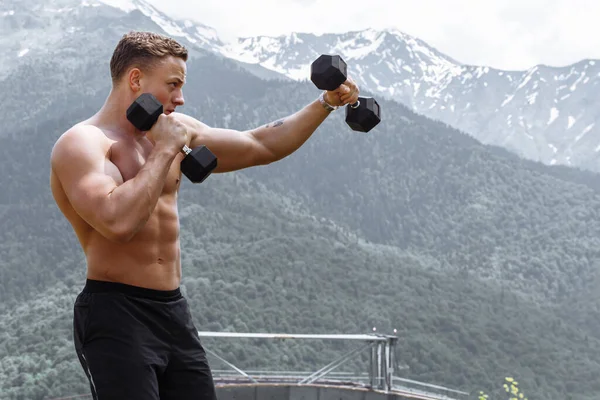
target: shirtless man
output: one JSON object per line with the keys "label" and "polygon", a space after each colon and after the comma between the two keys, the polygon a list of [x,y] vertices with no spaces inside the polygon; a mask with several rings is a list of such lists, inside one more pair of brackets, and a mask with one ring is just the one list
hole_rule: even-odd
{"label": "shirtless man", "polygon": [[[185,143],[191,148],[205,144],[218,158],[218,168],[212,173],[222,173],[275,162],[293,153],[307,140],[335,107],[358,101],[359,90],[351,78],[334,91],[325,91],[319,98],[283,120],[247,131],[213,128],[191,117],[174,111],[184,104],[182,89],[186,79],[187,49],[170,38],[147,32],[131,32],[122,37],[114,51],[110,64],[113,87],[103,107],[87,120],[78,123],[60,136],[52,149],[50,186],[58,207],[71,224],[86,257],[87,280],[74,305],[74,343],[79,360],[88,378],[94,399],[161,400],[216,399],[212,375],[186,300],[180,293],[181,270],[177,194],[181,179],[180,163],[183,155],[180,151]],[[126,110],[139,95],[146,92],[153,94],[163,105],[165,112],[148,132],[140,132],[126,119]]]}

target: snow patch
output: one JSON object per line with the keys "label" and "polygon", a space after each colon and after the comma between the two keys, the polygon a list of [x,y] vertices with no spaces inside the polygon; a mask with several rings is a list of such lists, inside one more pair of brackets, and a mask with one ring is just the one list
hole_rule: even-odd
{"label": "snow patch", "polygon": [[488,73],[489,71],[489,67],[477,67],[476,72],[476,74],[477,78],[481,78],[483,75]]}
{"label": "snow patch", "polygon": [[421,86],[421,83],[419,82],[415,82],[413,86],[414,90],[414,94],[416,95],[418,93]]}
{"label": "snow patch", "polygon": [[575,91],[577,86],[585,77],[586,76],[585,72],[582,72],[578,79],[570,86],[570,90],[571,92]]}
{"label": "snow patch", "polygon": [[429,98],[440,98],[440,92],[439,88],[435,87],[436,86],[432,86],[428,88],[425,93],[425,96]]}
{"label": "snow patch", "polygon": [[550,111],[550,116],[548,121],[548,125],[552,124],[558,117],[559,116],[559,112],[554,106]]}
{"label": "snow patch", "polygon": [[567,129],[569,129],[573,126],[576,121],[576,118],[572,117],[574,116],[569,116],[568,119],[568,125]]}
{"label": "snow patch", "polygon": [[256,38],[240,38],[235,42],[230,44],[226,47],[221,49],[221,53],[225,56],[236,60],[251,64],[263,62],[261,55],[265,53],[276,53],[280,51],[281,45],[277,39],[264,36]]}
{"label": "snow patch", "polygon": [[534,92],[526,97],[529,104],[532,105],[534,104],[538,95],[538,92]]}
{"label": "snow patch", "polygon": [[287,71],[280,69],[273,69],[277,72],[279,72],[286,75],[292,79],[299,81],[306,80],[309,76],[310,78],[310,65],[305,65],[292,69],[288,69]]}
{"label": "snow patch", "polygon": [[503,102],[501,105],[502,107],[509,103],[514,97],[514,95],[509,95]]}
{"label": "snow patch", "polygon": [[285,37],[285,45],[288,46],[297,44],[305,42],[302,39],[298,38],[297,34],[293,32],[291,34]]}
{"label": "snow patch", "polygon": [[593,123],[584,128],[584,130],[575,138],[575,142],[577,142],[585,135],[589,132],[590,132],[593,127],[594,127],[595,123]]}
{"label": "snow patch", "polygon": [[29,50],[27,47],[26,49],[22,49],[20,52],[19,50],[18,57],[22,57],[28,53],[29,51]]}
{"label": "snow patch", "polygon": [[132,0],[97,0],[100,2],[112,7],[120,9],[128,13],[136,9],[137,8],[135,4]]}
{"label": "snow patch", "polygon": [[2,13],[2,16],[10,16],[14,15],[15,11],[13,10],[9,10],[11,11],[6,11]]}
{"label": "snow patch", "polygon": [[377,32],[373,30],[369,30],[362,32],[361,36],[368,41],[370,41],[370,44],[362,46],[362,45],[357,46],[355,38],[343,41],[340,40],[332,50],[333,53],[343,54],[343,59],[359,59],[377,51],[377,50],[384,41],[386,35],[381,35],[377,36]]}
{"label": "snow patch", "polygon": [[45,9],[44,7],[44,11],[51,12],[60,13],[64,13],[70,11],[71,11],[75,8],[73,7],[55,8],[50,8],[46,7]]}
{"label": "snow patch", "polygon": [[429,48],[421,44],[414,38],[408,38],[406,42],[410,55],[415,54],[421,62],[421,69],[429,73],[429,76],[424,77],[427,81],[440,83],[446,75],[457,76],[462,72],[462,68],[438,56]]}
{"label": "snow patch", "polygon": [[517,88],[517,90],[519,90],[526,86],[532,78],[533,73],[538,69],[535,67],[531,69],[530,69],[525,76],[520,84]]}
{"label": "snow patch", "polygon": [[91,8],[98,7],[99,7],[103,4],[99,3],[91,3],[86,0],[82,0],[81,6],[84,7],[93,7]]}
{"label": "snow patch", "polygon": [[558,149],[553,144],[548,144],[548,148],[549,146],[552,150],[555,155],[558,151]]}
{"label": "snow patch", "polygon": [[[216,31],[213,29],[209,27],[202,25],[196,25],[196,34],[202,37],[208,38],[212,40],[218,41],[220,40]],[[190,21],[185,21],[188,22]]]}

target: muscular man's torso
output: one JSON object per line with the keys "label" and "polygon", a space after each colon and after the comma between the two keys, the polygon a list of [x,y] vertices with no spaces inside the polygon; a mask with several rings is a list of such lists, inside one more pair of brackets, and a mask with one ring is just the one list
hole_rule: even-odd
{"label": "muscular man's torso", "polygon": [[[177,206],[177,194],[181,180],[180,163],[183,155],[178,153],[171,166],[163,190],[153,213],[141,230],[127,243],[119,243],[108,240],[83,220],[71,206],[59,181],[52,171],[51,176],[51,188],[59,208],[71,224],[86,256],[87,262],[87,278],[92,279],[117,282],[160,290],[171,290],[179,287],[181,276],[178,211]],[[104,133],[96,142],[106,150],[106,171],[119,185],[135,177],[152,151],[152,144],[145,138],[134,139],[121,137],[117,134],[101,128]]]}

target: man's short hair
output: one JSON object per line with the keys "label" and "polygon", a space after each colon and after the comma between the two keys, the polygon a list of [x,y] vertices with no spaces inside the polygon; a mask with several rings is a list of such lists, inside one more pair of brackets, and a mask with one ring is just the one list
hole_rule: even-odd
{"label": "man's short hair", "polygon": [[178,57],[187,62],[188,52],[186,48],[175,40],[166,36],[151,32],[138,32],[132,31],[122,36],[115,49],[111,58],[110,65],[111,75],[113,83],[117,83],[126,71],[131,67],[136,67],[142,70],[147,70],[153,67],[157,61],[168,56]]}

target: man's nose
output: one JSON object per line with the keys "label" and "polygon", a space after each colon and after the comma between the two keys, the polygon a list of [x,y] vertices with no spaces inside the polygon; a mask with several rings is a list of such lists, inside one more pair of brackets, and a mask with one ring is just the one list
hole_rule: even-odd
{"label": "man's nose", "polygon": [[173,101],[174,104],[178,106],[183,106],[185,102],[184,97],[182,93],[181,92],[178,96],[177,95]]}

